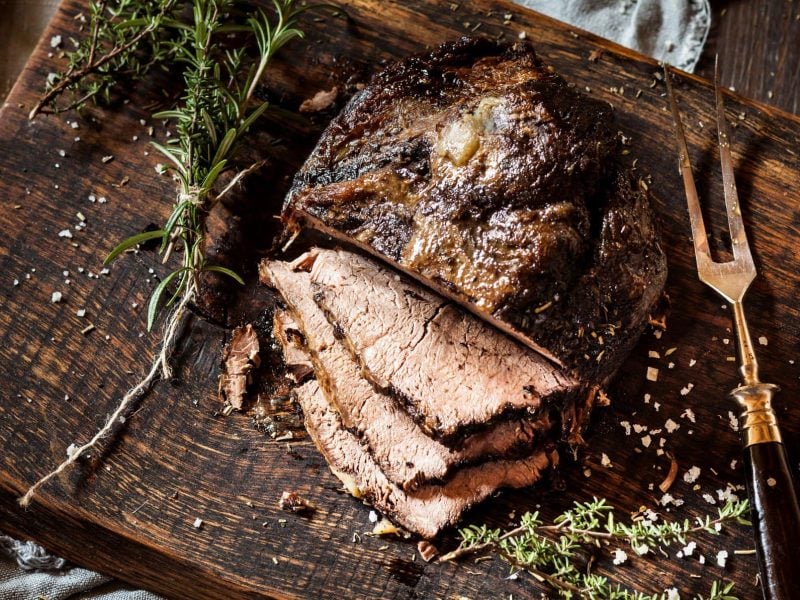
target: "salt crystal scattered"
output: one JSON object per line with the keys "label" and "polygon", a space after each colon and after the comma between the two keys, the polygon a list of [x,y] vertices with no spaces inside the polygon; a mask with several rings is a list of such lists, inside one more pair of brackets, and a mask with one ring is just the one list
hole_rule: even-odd
{"label": "salt crystal scattered", "polygon": [[732,411],[728,411],[729,425],[734,432],[739,432],[739,422],[737,417]]}
{"label": "salt crystal scattered", "polygon": [[647,430],[647,426],[640,424],[634,424],[633,427],[634,432],[637,433],[637,434]]}
{"label": "salt crystal scattered", "polygon": [[603,453],[601,455],[601,466],[609,468],[613,465],[610,459],[607,454]]}
{"label": "salt crystal scattered", "polygon": [[649,393],[645,393],[647,394],[644,394],[644,401],[645,403],[649,403],[651,398],[651,396]]}
{"label": "salt crystal scattered", "polygon": [[726,564],[728,556],[728,552],[726,550],[722,550],[717,553],[716,557],[716,561],[717,565],[724,568]]}
{"label": "salt crystal scattered", "polygon": [[627,421],[621,421],[620,424],[625,430],[626,435],[629,436],[631,433],[631,426],[629,422]]}
{"label": "salt crystal scattered", "polygon": [[654,331],[653,334],[656,339],[661,339],[663,331],[662,333],[662,331],[657,329],[657,330]]}
{"label": "salt crystal scattered", "polygon": [[769,477],[767,480],[767,485],[770,487],[775,487],[777,483],[778,482],[774,479],[776,478]]}
{"label": "salt crystal scattered", "polygon": [[59,47],[62,43],[62,36],[60,35],[53,35],[50,39],[50,46],[51,48],[55,48]]}
{"label": "salt crystal scattered", "polygon": [[583,471],[584,476],[587,478],[591,477],[592,473],[591,469],[587,468]]}
{"label": "salt crystal scattered", "polygon": [[203,520],[200,518],[196,518],[193,523],[193,527],[196,529],[200,529],[201,528],[203,524]]}
{"label": "salt crystal scattered", "polygon": [[729,344],[730,340],[729,338],[723,338],[723,344],[725,344],[725,345]]}
{"label": "salt crystal scattered", "polygon": [[696,363],[697,361],[694,359],[690,359],[689,363],[689,367],[693,367]]}
{"label": "salt crystal scattered", "polygon": [[51,303],[58,303],[62,301],[63,296],[61,292],[57,291],[56,291],[52,293],[51,298]]}
{"label": "salt crystal scattered", "polygon": [[680,425],[671,419],[668,419],[665,423],[665,427],[668,433],[672,433],[681,427],[680,426]]}
{"label": "salt crystal scattered", "polygon": [[76,311],[76,316],[80,317],[84,317],[86,313],[86,310],[84,309],[80,309]]}
{"label": "salt crystal scattered", "polygon": [[[681,418],[685,418],[691,422],[694,423],[696,422],[696,416],[692,409],[688,408],[681,414]],[[686,394],[681,394],[684,395]]]}
{"label": "salt crystal scattered", "polygon": [[19,281],[18,279],[14,279],[13,281],[13,285],[16,286],[18,286],[20,282]]}
{"label": "salt crystal scattered", "polygon": [[658,359],[661,357],[660,356],[659,352],[652,350],[651,349],[648,353],[648,357],[651,358]]}
{"label": "salt crystal scattered", "polygon": [[647,367],[646,378],[649,381],[656,382],[658,379],[658,375],[659,371],[657,368],[648,366],[650,367]]}
{"label": "salt crystal scattered", "polygon": [[[691,390],[693,389],[694,385],[693,383],[688,383],[687,386],[683,387],[680,391],[680,395],[684,396],[688,395]],[[692,422],[695,422],[694,418],[691,418]]]}
{"label": "salt crystal scattered", "polygon": [[58,234],[59,237],[65,238],[69,238],[69,239],[73,238],[72,232],[68,229],[63,229],[65,230],[61,230]]}
{"label": "salt crystal scattered", "polygon": [[650,447],[652,440],[651,436],[650,435],[646,435],[641,438],[641,442],[644,447],[646,448]]}
{"label": "salt crystal scattered", "polygon": [[668,362],[668,369],[674,369],[675,365],[675,363],[674,362],[670,362],[669,364]]}
{"label": "salt crystal scattered", "polygon": [[683,554],[687,557],[692,556],[696,548],[696,542],[692,541],[690,541],[682,550]]}
{"label": "salt crystal scattered", "polygon": [[702,498],[708,503],[714,505],[716,504],[716,501],[712,495],[708,493],[703,493]]}
{"label": "salt crystal scattered", "polygon": [[760,336],[758,339],[759,344],[765,346],[769,345],[768,344],[768,340],[766,336]]}
{"label": "salt crystal scattered", "polygon": [[621,549],[616,549],[613,554],[613,564],[618,565],[623,563],[628,559],[627,555],[625,551]]}
{"label": "salt crystal scattered", "polygon": [[685,482],[690,483],[694,483],[698,478],[701,472],[700,468],[696,466],[693,466],[685,473],[683,478]]}
{"label": "salt crystal scattered", "polygon": [[377,511],[371,510],[368,516],[370,523],[377,523],[378,519],[378,516],[376,512]]}
{"label": "salt crystal scattered", "polygon": [[731,471],[732,470],[734,470],[736,468],[737,464],[737,459],[733,459],[730,464]]}

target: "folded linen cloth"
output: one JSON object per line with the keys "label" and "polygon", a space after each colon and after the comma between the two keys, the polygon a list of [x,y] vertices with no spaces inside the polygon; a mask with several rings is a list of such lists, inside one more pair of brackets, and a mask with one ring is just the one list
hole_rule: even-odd
{"label": "folded linen cloth", "polygon": [[710,27],[710,9],[708,0],[514,0],[519,4],[598,35],[689,72],[693,72],[702,52]]}
{"label": "folded linen cloth", "polygon": [[163,598],[149,592],[131,589],[107,576],[77,567],[68,566],[64,560],[50,554],[40,546],[30,542],[20,542],[0,533],[0,600],[31,600],[43,598],[49,600],[163,600]]}
{"label": "folded linen cloth", "polygon": [[[702,51],[710,26],[709,0],[514,0],[520,4],[601,36],[690,72],[694,69]],[[53,600],[160,600],[160,596],[145,591],[131,590],[108,577],[77,567],[65,566],[65,561],[50,555],[43,549],[30,542],[22,543],[0,534],[0,600],[30,600],[41,597]],[[21,0],[0,0],[0,8],[26,5],[32,13],[31,5]],[[8,53],[8,38],[0,38],[0,57]],[[41,7],[51,11],[54,4],[51,0],[40,0]],[[36,35],[28,37],[31,47],[23,49],[29,54]],[[15,46],[15,57],[20,55]]]}

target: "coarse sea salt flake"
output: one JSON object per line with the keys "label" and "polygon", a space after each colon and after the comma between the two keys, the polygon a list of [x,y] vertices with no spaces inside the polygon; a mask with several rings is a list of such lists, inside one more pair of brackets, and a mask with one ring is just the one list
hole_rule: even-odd
{"label": "coarse sea salt flake", "polygon": [[65,230],[61,230],[58,234],[59,237],[66,238],[70,239],[73,238],[72,232],[68,229],[63,229]]}
{"label": "coarse sea salt flake", "polygon": [[732,411],[728,411],[729,425],[734,432],[739,432],[739,422],[737,417]]}
{"label": "coarse sea salt flake", "polygon": [[728,556],[728,552],[726,550],[722,550],[717,553],[716,560],[717,565],[724,568],[726,565]]}
{"label": "coarse sea salt flake", "polygon": [[658,376],[659,372],[658,368],[647,366],[646,379],[649,381],[655,382],[658,380]]}
{"label": "coarse sea salt flake", "polygon": [[52,293],[51,298],[51,303],[58,303],[62,301],[63,296],[61,292],[57,291],[56,291]]}
{"label": "coarse sea salt flake", "polygon": [[683,476],[684,481],[691,484],[695,482],[698,478],[701,472],[700,468],[696,466],[692,466]]}
{"label": "coarse sea salt flake", "polygon": [[610,459],[606,453],[602,453],[601,456],[601,466],[609,468],[613,465]]}
{"label": "coarse sea salt flake", "polygon": [[627,555],[625,551],[621,549],[616,549],[613,554],[613,564],[618,565],[623,563],[628,559]]}
{"label": "coarse sea salt flake", "polygon": [[680,426],[680,425],[671,419],[668,419],[665,423],[665,427],[668,433],[672,433],[681,427]]}
{"label": "coarse sea salt flake", "polygon": [[641,438],[641,442],[644,447],[647,448],[651,445],[652,439],[650,435],[646,435]]}
{"label": "coarse sea salt flake", "polygon": [[193,523],[193,527],[196,529],[200,529],[201,528],[203,524],[203,520],[200,518],[196,518]]}
{"label": "coarse sea salt flake", "polygon": [[758,339],[759,344],[765,346],[769,345],[768,344],[768,340],[766,336],[760,336]]}

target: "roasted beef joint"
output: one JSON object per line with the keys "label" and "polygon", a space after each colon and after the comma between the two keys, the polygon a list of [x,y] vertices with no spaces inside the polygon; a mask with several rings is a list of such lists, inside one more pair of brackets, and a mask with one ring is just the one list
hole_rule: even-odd
{"label": "roasted beef joint", "polygon": [[530,45],[465,39],[387,67],[364,88],[331,123],[296,178],[282,213],[289,232],[308,226],[350,249],[313,247],[294,261],[263,261],[260,274],[285,300],[273,323],[312,438],[346,488],[369,501],[402,527],[428,538],[457,520],[465,509],[503,487],[529,486],[559,458],[555,450],[558,440],[579,441],[596,391],[607,384],[636,342],[665,283],[666,266],[646,191],[622,164],[620,142],[609,105],[583,96],[538,59]]}
{"label": "roasted beef joint", "polygon": [[642,330],[665,281],[666,265],[646,194],[620,164],[621,148],[610,105],[584,96],[539,60],[528,43],[502,44],[483,39],[465,39],[388,67],[371,81],[332,122],[296,178],[285,205],[284,217],[289,226],[305,225],[350,242],[403,271],[509,333],[578,378],[604,384],[616,371]]}

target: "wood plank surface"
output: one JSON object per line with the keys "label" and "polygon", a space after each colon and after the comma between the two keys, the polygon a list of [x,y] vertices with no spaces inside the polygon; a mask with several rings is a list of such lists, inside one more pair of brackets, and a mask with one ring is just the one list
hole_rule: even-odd
{"label": "wood plank surface", "polygon": [[[68,444],[87,440],[146,366],[157,336],[144,333],[144,305],[163,270],[152,250],[128,256],[100,276],[101,258],[120,239],[166,217],[174,188],[155,173],[156,155],[148,153],[148,126],[162,142],[167,129],[148,120],[152,105],[171,89],[168,75],[156,76],[134,87],[130,102],[77,115],[25,119],[48,73],[60,66],[58,56],[48,56],[50,35],[72,33],[80,2],[65,0],[0,115],[0,221],[4,235],[0,247],[0,378],[0,530],[37,540],[71,560],[174,598],[317,597],[389,598],[532,597],[546,592],[531,577],[509,580],[503,563],[423,564],[410,542],[353,535],[370,530],[369,509],[337,491],[338,483],[308,439],[277,443],[252,427],[248,415],[220,416],[216,390],[220,351],[229,325],[267,315],[271,297],[253,281],[254,266],[270,239],[260,228],[278,208],[290,180],[330,115],[300,121],[275,114],[263,122],[249,152],[269,158],[269,166],[242,193],[245,236],[254,249],[239,267],[250,279],[241,301],[217,318],[225,327],[194,317],[183,332],[174,380],[157,384],[103,449],[45,488],[26,512],[16,505],[17,495],[64,457]],[[607,497],[624,515],[646,505],[683,519],[715,510],[702,496],[743,482],[738,437],[729,424],[729,411],[737,410],[725,394],[737,383],[729,315],[715,295],[696,279],[683,194],[676,169],[671,122],[655,62],[500,0],[448,3],[433,0],[341,1],[350,18],[306,18],[307,44],[296,43],[278,59],[267,93],[281,107],[294,112],[304,98],[337,85],[342,92],[338,104],[384,62],[469,33],[513,40],[523,31],[541,55],[571,82],[614,105],[620,129],[630,138],[630,156],[654,193],[670,264],[668,330],[659,338],[647,333],[609,391],[611,406],[595,410],[584,451],[561,466],[560,482],[503,494],[468,514],[465,521],[506,525],[525,510],[540,509],[547,518],[592,495]],[[732,95],[727,97],[740,195],[760,274],[748,296],[746,308],[760,355],[764,379],[782,385],[777,404],[796,475],[800,456],[800,411],[795,402],[800,374],[797,254],[800,217],[798,190],[800,119],[775,108]],[[673,586],[690,595],[717,577],[735,581],[739,598],[757,598],[755,557],[732,552],[752,548],[749,530],[739,528],[720,538],[703,536],[698,547],[707,560],[667,558],[633,559],[613,570],[620,583],[653,591]],[[677,86],[699,184],[717,246],[723,221],[711,88],[698,77],[685,76]],[[676,456],[681,472],[670,493],[683,505],[659,507],[659,486],[671,464],[659,448]],[[307,518],[280,511],[277,501],[284,490],[297,491],[318,508]],[[703,469],[694,485],[683,481],[683,474],[693,465]],[[731,556],[725,569],[715,565],[716,552],[725,548]],[[436,543],[445,550],[457,543],[451,531]],[[645,380],[647,365],[660,369],[657,383]],[[86,216],[87,228],[76,231],[78,210]],[[63,292],[62,303],[51,303],[53,291]],[[670,434],[665,427],[669,419],[681,427]],[[96,328],[84,336],[80,332],[90,322]],[[73,239],[57,235],[70,227]],[[613,465],[600,465],[604,453]]]}

